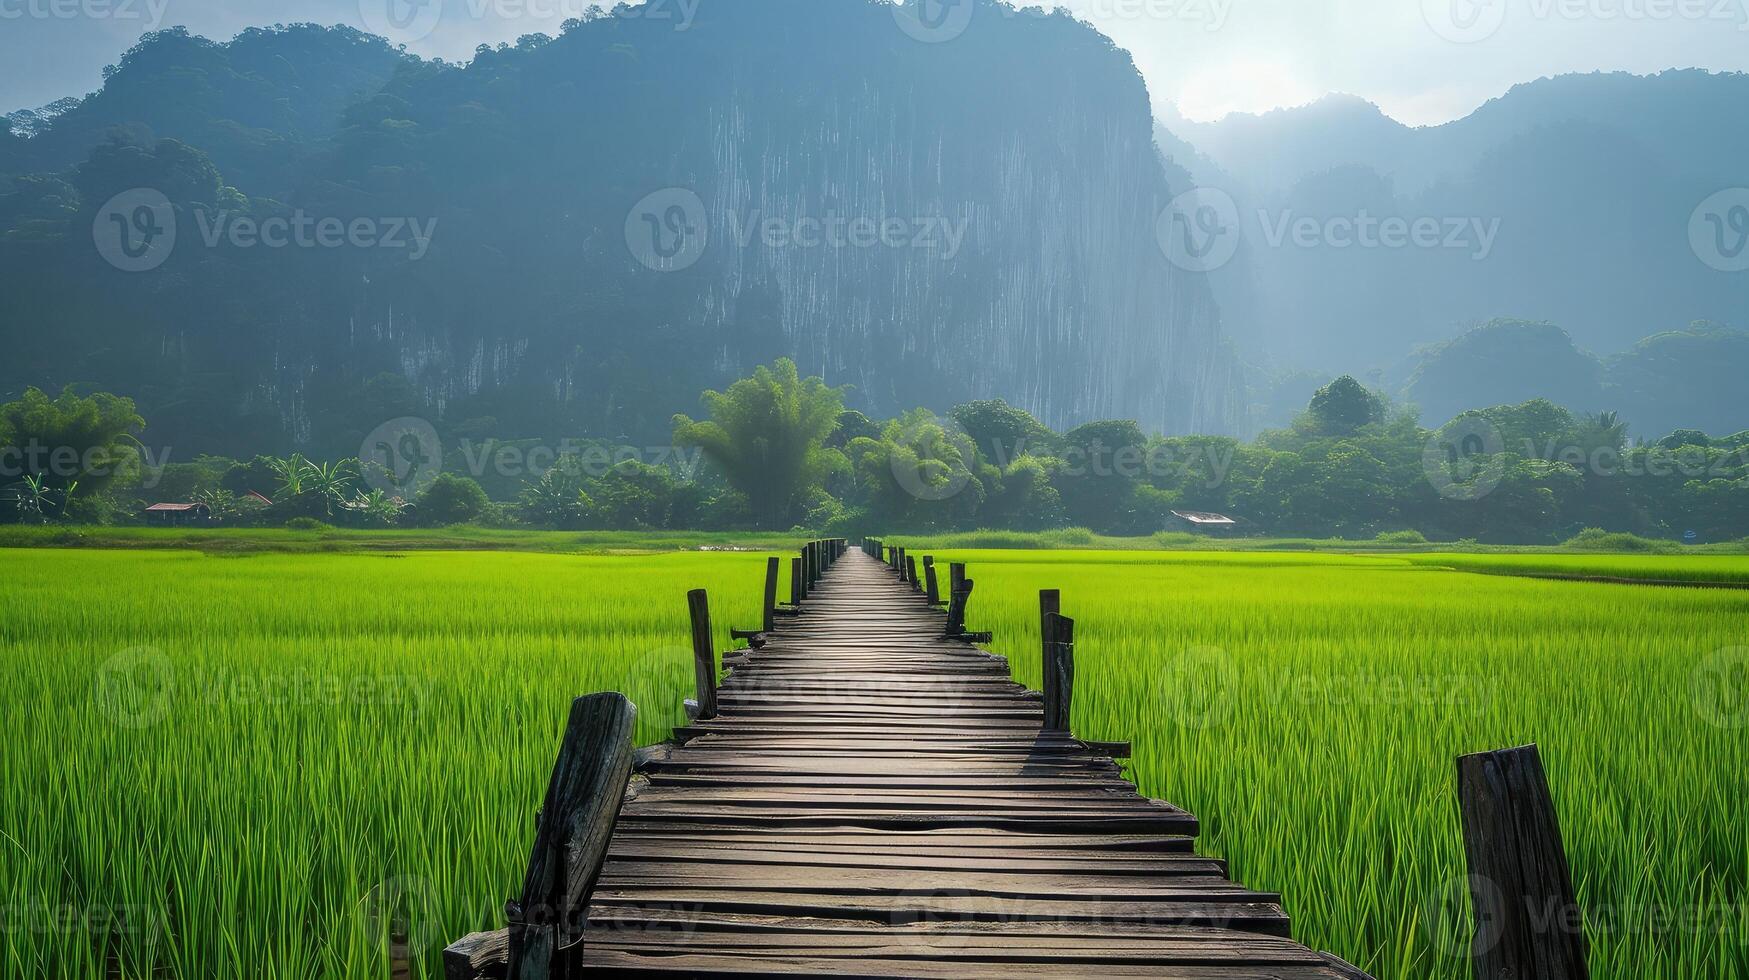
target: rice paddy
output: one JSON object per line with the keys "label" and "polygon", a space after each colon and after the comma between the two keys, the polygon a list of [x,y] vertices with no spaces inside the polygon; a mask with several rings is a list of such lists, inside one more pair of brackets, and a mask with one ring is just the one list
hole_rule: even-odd
{"label": "rice paddy", "polygon": [[[26,977],[386,977],[386,921],[406,917],[421,976],[439,976],[443,942],[501,920],[501,906],[520,873],[569,694],[616,688],[640,705],[639,739],[665,738],[692,686],[684,591],[709,586],[717,634],[756,622],[762,553],[579,555],[445,552],[212,556],[187,551],[9,550],[0,552],[0,682],[10,697],[8,750],[0,760],[0,873],[6,913],[0,975]],[[1246,884],[1283,892],[1299,940],[1343,955],[1381,978],[1465,978],[1467,920],[1452,757],[1463,752],[1538,741],[1548,765],[1601,980],[1698,980],[1749,974],[1749,830],[1739,813],[1749,794],[1749,592],[1565,582],[1453,572],[1454,556],[978,550],[958,553],[978,583],[969,625],[993,631],[1021,681],[1038,686],[1036,590],[1057,587],[1077,625],[1076,733],[1135,742],[1132,770],[1143,791],[1183,805],[1203,818],[1202,849],[1226,857]],[[1744,560],[1725,557],[1705,574],[1744,575]]]}
{"label": "rice paddy", "polygon": [[[1299,941],[1336,952],[1381,978],[1467,978],[1468,906],[1453,762],[1456,755],[1536,741],[1548,767],[1599,980],[1684,980],[1749,975],[1749,828],[1738,816],[1749,786],[1749,592],[1554,581],[1445,572],[1446,555],[1415,561],[1381,556],[974,551],[941,554],[968,563],[976,584],[969,627],[992,630],[1023,683],[1039,685],[1037,589],[1061,588],[1064,613],[1076,619],[1075,731],[1086,738],[1135,741],[1132,771],[1143,792],[1182,805],[1203,819],[1202,851],[1229,858],[1236,877],[1254,887],[1281,891]],[[1640,573],[1659,560],[1601,556],[1614,570]]]}

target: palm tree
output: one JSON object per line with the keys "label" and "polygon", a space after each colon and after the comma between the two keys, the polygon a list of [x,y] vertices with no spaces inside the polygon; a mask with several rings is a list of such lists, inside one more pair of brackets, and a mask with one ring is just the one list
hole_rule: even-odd
{"label": "palm tree", "polygon": [[358,493],[351,503],[352,508],[362,515],[368,521],[384,526],[389,526],[398,522],[406,505],[400,498],[391,497],[379,489],[374,489],[367,493]]}
{"label": "palm tree", "polygon": [[47,485],[44,477],[34,475],[25,477],[20,482],[16,505],[22,522],[47,523],[46,508],[53,492]]}
{"label": "palm tree", "polygon": [[279,481],[276,497],[281,500],[289,502],[303,496],[307,488],[307,474],[310,463],[300,454],[295,453],[286,459],[268,458],[267,464]]}
{"label": "palm tree", "polygon": [[345,500],[352,483],[357,477],[356,461],[344,460],[339,462],[318,464],[307,463],[305,474],[309,490],[322,501],[325,512],[331,517],[335,506]]}

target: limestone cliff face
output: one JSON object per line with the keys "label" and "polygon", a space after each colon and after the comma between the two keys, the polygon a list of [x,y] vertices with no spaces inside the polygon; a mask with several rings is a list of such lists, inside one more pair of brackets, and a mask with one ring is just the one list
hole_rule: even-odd
{"label": "limestone cliff face", "polygon": [[[1154,145],[1147,93],[1128,56],[1084,24],[980,1],[964,31],[945,43],[921,43],[901,29],[890,6],[865,0],[707,0],[688,28],[622,16],[593,21],[534,51],[505,53],[407,94],[415,118],[487,112],[509,139],[465,151],[487,159],[481,170],[428,171],[436,212],[445,212],[443,262],[486,292],[467,301],[432,302],[449,274],[387,277],[349,314],[395,345],[397,367],[417,379],[435,403],[477,398],[508,387],[609,434],[663,426],[670,411],[693,411],[696,393],[782,354],[834,384],[852,384],[851,404],[876,414],[1003,396],[1057,427],[1120,416],[1161,432],[1230,432],[1239,414],[1240,390],[1208,289],[1166,261],[1154,237],[1155,217],[1172,197]],[[634,251],[683,245],[667,224],[678,201],[680,225],[708,230],[703,252],[639,263]],[[440,159],[465,150],[440,138]],[[392,303],[403,321],[383,330]]]}
{"label": "limestone cliff face", "polygon": [[[1159,431],[1225,431],[1232,417],[1230,365],[1219,341],[1218,316],[1204,285],[1168,265],[1155,241],[1153,215],[1166,204],[1165,189],[1145,120],[1112,111],[1110,101],[1040,100],[1010,128],[958,118],[965,105],[934,112],[924,84],[903,78],[887,88],[862,84],[824,103],[805,127],[760,111],[765,94],[739,87],[722,92],[707,112],[712,151],[705,198],[712,220],[715,269],[702,312],[727,330],[743,295],[765,289],[780,298],[779,317],[788,349],[805,369],[853,386],[868,409],[881,413],[999,394],[1057,427],[1107,417],[1132,417]],[[866,218],[904,230],[876,247],[799,246],[786,238],[808,218]]]}

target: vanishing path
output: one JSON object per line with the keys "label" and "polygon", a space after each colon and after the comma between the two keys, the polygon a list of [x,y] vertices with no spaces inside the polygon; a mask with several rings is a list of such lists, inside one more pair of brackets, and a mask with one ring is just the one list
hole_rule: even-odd
{"label": "vanishing path", "polygon": [[792,616],[782,617],[762,648],[732,657],[717,716],[679,731],[684,743],[646,760],[620,815],[593,897],[584,949],[589,971],[706,975],[817,975],[873,977],[1165,977],[1240,980],[1364,977],[1351,967],[1292,942],[1279,898],[1228,881],[1223,862],[1194,854],[1195,818],[1180,809],[1141,797],[1112,761],[1065,734],[1043,734],[1041,701],[1011,680],[1005,660],[943,635],[946,616],[874,558],[850,548]]}

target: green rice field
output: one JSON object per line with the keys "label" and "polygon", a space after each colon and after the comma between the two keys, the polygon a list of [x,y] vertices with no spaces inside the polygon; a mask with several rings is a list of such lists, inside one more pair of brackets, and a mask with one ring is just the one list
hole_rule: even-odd
{"label": "green rice field", "polygon": [[[684,592],[710,587],[717,634],[756,622],[763,552],[564,554],[452,551],[245,554],[81,548],[0,550],[0,681],[12,700],[0,781],[0,883],[6,915],[0,974],[7,977],[386,977],[385,921],[405,916],[424,976],[438,976],[445,941],[493,924],[520,874],[570,694],[616,688],[638,702],[640,740],[665,738],[692,686]],[[1749,557],[1561,556],[993,550],[937,553],[972,565],[971,629],[992,629],[1022,682],[1038,685],[1036,590],[1057,587],[1077,625],[1076,732],[1088,738],[1133,740],[1139,786],[1202,817],[1202,850],[1229,858],[1236,879],[1283,894],[1300,941],[1336,952],[1382,978],[1466,978],[1467,901],[1454,791],[1456,754],[1537,741],[1548,766],[1601,980],[1698,980],[1749,975],[1749,823],[1740,818],[1749,790],[1749,591],[1517,578],[1570,562],[1598,577],[1749,580]]]}

